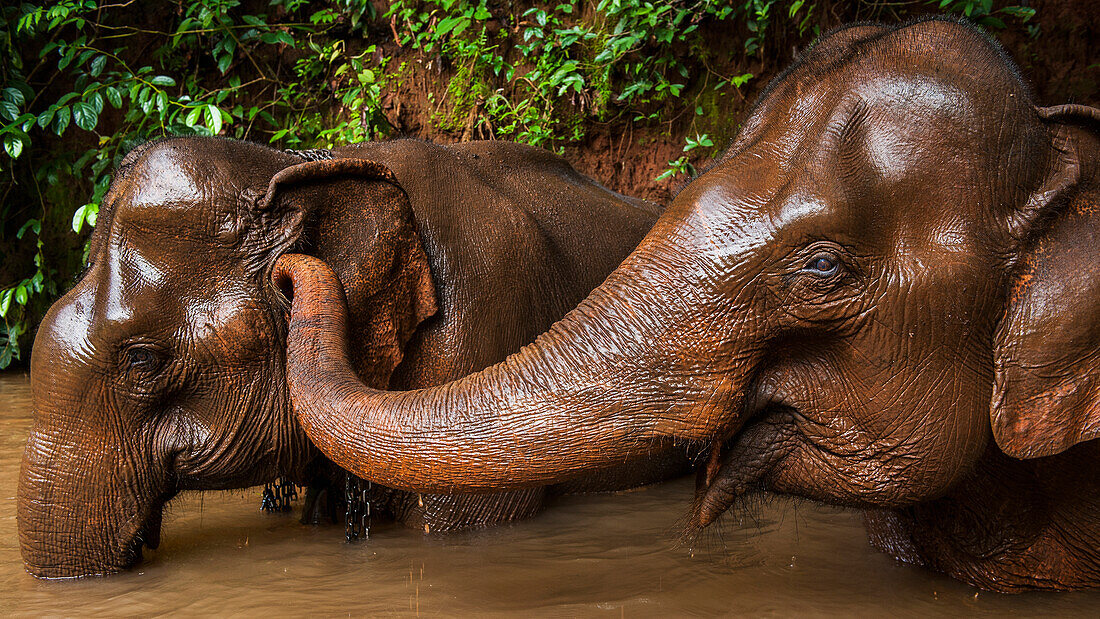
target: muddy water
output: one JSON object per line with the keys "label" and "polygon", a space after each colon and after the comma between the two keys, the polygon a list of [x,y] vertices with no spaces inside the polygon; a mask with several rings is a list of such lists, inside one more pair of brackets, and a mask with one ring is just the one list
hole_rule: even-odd
{"label": "muddy water", "polygon": [[999,595],[982,592],[926,570],[901,565],[868,547],[855,512],[777,499],[769,500],[740,522],[728,517],[723,527],[695,551],[675,544],[676,533],[691,494],[691,481],[682,480],[626,494],[563,498],[536,519],[515,525],[437,538],[396,527],[375,527],[369,541],[345,545],[340,527],[301,526],[294,516],[259,513],[259,490],[186,495],[172,503],[166,516],[161,547],[133,572],[105,578],[53,582],[36,580],[23,572],[16,535],[15,498],[20,458],[29,425],[29,388],[25,374],[0,374],[0,615],[129,616],[166,614],[248,616],[265,613],[327,615],[522,616],[843,615],[872,613],[911,616],[976,614],[1095,615],[1100,606],[1100,593]]}

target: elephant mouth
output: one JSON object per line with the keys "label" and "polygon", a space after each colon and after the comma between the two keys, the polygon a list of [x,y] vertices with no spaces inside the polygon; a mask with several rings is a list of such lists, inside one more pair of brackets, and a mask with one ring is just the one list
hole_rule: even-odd
{"label": "elephant mouth", "polygon": [[756,489],[762,490],[765,479],[775,466],[789,452],[784,447],[784,430],[793,412],[782,406],[768,406],[752,414],[728,441],[716,441],[705,464],[697,473],[696,489],[689,520],[689,531],[698,531],[715,521],[734,504],[737,499]]}
{"label": "elephant mouth", "polygon": [[131,569],[143,562],[145,558],[144,549],[156,550],[160,544],[164,509],[167,503],[176,496],[176,492],[170,491],[159,496],[154,500],[126,526],[120,531],[121,549],[116,567],[105,570],[100,574],[86,574],[90,575],[104,575]]}
{"label": "elephant mouth", "polygon": [[151,551],[157,549],[160,545],[163,514],[163,503],[154,509],[153,509],[129,544],[128,554],[129,562],[125,567],[129,569],[140,563],[144,558],[143,549],[147,546]]}

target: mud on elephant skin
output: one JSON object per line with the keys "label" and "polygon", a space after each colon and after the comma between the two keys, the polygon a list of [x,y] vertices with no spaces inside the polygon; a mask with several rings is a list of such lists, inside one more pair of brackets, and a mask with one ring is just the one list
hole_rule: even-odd
{"label": "mud on elephant skin", "polygon": [[1100,399],[1100,284],[1093,258],[1100,229],[1098,111],[1080,106],[1037,107],[1012,62],[994,42],[972,26],[939,19],[895,26],[860,24],[826,35],[763,93],[728,152],[675,198],[642,243],[586,300],[532,344],[495,367],[453,383],[413,393],[378,392],[356,380],[343,355],[348,346],[338,286],[324,267],[307,258],[285,257],[275,275],[292,280],[295,293],[288,346],[290,392],[306,432],[338,463],[364,477],[415,491],[526,488],[641,455],[657,441],[687,439],[711,451],[692,510],[693,527],[707,526],[746,492],[761,488],[864,509],[872,543],[901,560],[933,567],[977,586],[999,591],[1100,586]]}
{"label": "mud on elephant skin", "polygon": [[[601,282],[646,233],[660,212],[656,206],[610,192],[542,150],[495,141],[442,147],[411,140],[363,144],[297,156],[253,144],[221,139],[177,138],[142,145],[126,156],[116,173],[91,243],[89,267],[76,286],[52,307],[38,331],[31,366],[34,419],[23,462],[18,507],[20,539],[27,570],[40,577],[67,577],[118,571],[140,559],[142,545],[157,546],[163,504],[181,490],[247,487],[284,475],[301,484],[341,474],[311,444],[290,411],[285,374],[286,299],[269,283],[274,260],[292,248],[323,260],[335,270],[354,315],[350,325],[354,369],[367,385],[411,390],[448,381],[498,362],[546,329]],[[438,531],[525,517],[541,509],[545,488],[474,496],[424,496],[378,489],[389,511],[410,526]],[[618,477],[590,476],[593,483],[630,485],[648,480],[627,469]],[[667,465],[648,472],[655,479],[681,470],[686,457],[667,452]]]}

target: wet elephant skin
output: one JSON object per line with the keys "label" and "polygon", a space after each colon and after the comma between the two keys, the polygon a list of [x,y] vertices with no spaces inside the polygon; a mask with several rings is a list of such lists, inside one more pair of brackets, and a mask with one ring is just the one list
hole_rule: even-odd
{"label": "wet elephant skin", "polygon": [[[609,192],[549,153],[511,143],[485,142],[443,147],[412,140],[362,144],[298,156],[248,143],[220,139],[178,138],[141,145],[125,157],[114,177],[89,249],[90,266],[75,287],[52,307],[37,333],[31,365],[34,418],[21,473],[18,516],[21,545],[28,572],[48,578],[118,572],[141,558],[141,546],[158,544],[163,505],[181,490],[239,488],[270,481],[281,475],[311,487],[310,497],[322,497],[305,511],[314,518],[330,480],[343,484],[343,475],[314,448],[290,411],[285,376],[286,298],[269,283],[274,260],[291,249],[327,262],[344,286],[353,316],[350,324],[351,360],[364,383],[380,388],[413,389],[446,382],[500,361],[546,329],[598,285],[648,231],[660,211],[654,205]],[[454,497],[410,494],[376,487],[374,515],[387,513],[418,529],[442,531],[527,517],[541,509],[546,488]],[[657,467],[598,472],[568,485],[596,489],[630,485],[682,471],[687,457],[666,452]]]}
{"label": "wet elephant skin", "polygon": [[637,456],[663,440],[690,442],[711,453],[700,473],[690,528],[705,527],[747,493],[761,488],[863,509],[872,544],[903,561],[932,567],[980,587],[998,591],[1086,588],[1100,585],[1100,397],[1100,283],[1094,257],[1100,232],[1098,110],[1076,105],[1039,108],[1009,57],[979,30],[950,20],[924,20],[897,26],[858,24],[826,35],[764,91],[728,152],[677,196],[640,245],[589,297],[535,342],[496,366],[447,385],[412,393],[377,392],[355,378],[342,355],[347,341],[339,287],[325,266],[305,257],[285,256],[275,276],[295,291],[288,347],[290,394],[306,432],[334,461],[367,478],[411,490],[482,490],[536,486]]}

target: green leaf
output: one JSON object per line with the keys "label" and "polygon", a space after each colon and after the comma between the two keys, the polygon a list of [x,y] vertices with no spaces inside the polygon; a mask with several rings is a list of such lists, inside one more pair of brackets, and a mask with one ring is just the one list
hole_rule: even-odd
{"label": "green leaf", "polygon": [[50,106],[49,108],[40,114],[37,118],[37,123],[39,127],[44,128],[48,126],[53,119],[57,109],[56,106]]}
{"label": "green leaf", "polygon": [[76,61],[74,68],[80,67],[82,64],[91,58],[96,54],[95,50],[87,49],[82,51]]}
{"label": "green leaf", "polygon": [[97,115],[102,113],[104,106],[104,100],[103,96],[98,92],[94,92],[96,93],[92,93],[91,97],[85,100],[90,103],[95,111],[96,111]]}
{"label": "green leaf", "polygon": [[69,106],[64,106],[59,108],[58,107],[54,120],[54,131],[56,135],[61,136],[69,125],[71,112]]}
{"label": "green leaf", "polygon": [[57,66],[59,70],[65,69],[72,61],[76,54],[77,49],[74,47],[70,47],[62,56],[59,61]]}
{"label": "green leaf", "polygon": [[22,305],[26,305],[28,298],[26,286],[21,284],[15,290],[13,297],[17,304]]}
{"label": "green leaf", "polygon": [[0,317],[4,317],[7,314],[13,294],[14,290],[10,289],[5,291],[0,296]]}
{"label": "green leaf", "polygon": [[439,21],[436,26],[434,33],[433,33],[436,38],[442,38],[455,27],[462,19],[461,17],[448,17]]}
{"label": "green leaf", "polygon": [[190,127],[195,127],[197,124],[200,116],[203,112],[204,108],[202,107],[194,107],[190,111],[185,118],[185,124]]}
{"label": "green leaf", "polygon": [[986,16],[978,20],[979,24],[987,28],[1004,29],[1006,25],[1003,20],[990,16]]}
{"label": "green leaf", "polygon": [[122,96],[120,91],[112,86],[110,86],[105,89],[106,97],[112,106],[117,109],[121,108],[122,104]]}
{"label": "green leaf", "polygon": [[12,134],[4,135],[4,149],[13,160],[19,157],[23,149],[23,141],[20,136]]}
{"label": "green leaf", "polygon": [[36,235],[40,234],[41,228],[40,221],[36,219],[30,219],[20,228],[16,235],[16,239],[22,239],[26,231],[30,228]]}
{"label": "green leaf", "polygon": [[13,122],[19,115],[19,108],[13,102],[4,100],[5,101],[0,101],[0,116]]}
{"label": "green leaf", "polygon": [[1019,6],[1008,6],[1010,7],[1005,7],[999,10],[999,12],[1005,13],[1021,19],[1021,21],[1026,22],[1036,15],[1036,10],[1033,8]]}
{"label": "green leaf", "polygon": [[233,60],[233,55],[229,54],[224,54],[218,59],[217,64],[220,73],[225,74],[229,68]]}
{"label": "green leaf", "polygon": [[292,48],[295,48],[295,41],[288,33],[281,31],[263,33],[260,37],[261,42],[268,44],[282,43]]}
{"label": "green leaf", "polygon": [[13,103],[18,106],[21,106],[26,102],[23,93],[19,89],[12,87],[3,88],[3,98]]}
{"label": "green leaf", "polygon": [[206,124],[215,136],[222,130],[222,120],[221,111],[213,104],[207,106],[206,111]]}
{"label": "green leaf", "polygon": [[88,205],[86,204],[76,210],[73,216],[71,224],[72,228],[75,233],[80,233],[84,222],[85,215]]}
{"label": "green leaf", "polygon": [[740,76],[736,76],[731,79],[731,83],[736,87],[739,88],[753,78],[754,74],[750,73],[746,73]]}
{"label": "green leaf", "polygon": [[103,55],[99,55],[92,60],[88,72],[90,76],[97,77],[101,74],[106,64],[107,57]]}
{"label": "green leaf", "polygon": [[157,86],[167,86],[171,87],[177,85],[174,79],[168,76],[159,75],[154,77],[150,81],[150,83]]}
{"label": "green leaf", "polygon": [[98,114],[93,105],[83,101],[73,104],[73,119],[76,125],[82,129],[89,131],[94,130],[98,122]]}

